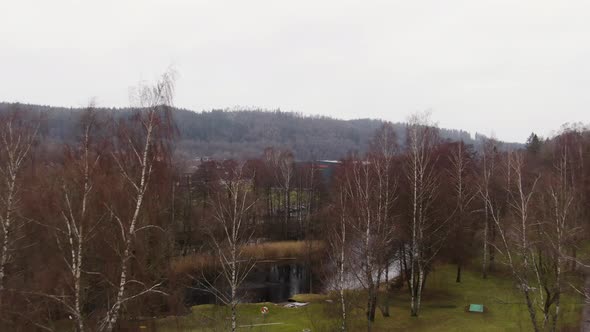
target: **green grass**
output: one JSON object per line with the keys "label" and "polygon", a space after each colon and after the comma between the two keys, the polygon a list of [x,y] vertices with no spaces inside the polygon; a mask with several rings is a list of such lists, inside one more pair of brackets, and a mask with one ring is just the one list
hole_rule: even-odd
{"label": "green grass", "polygon": [[[462,283],[455,283],[455,267],[450,265],[442,265],[432,272],[427,282],[420,317],[409,317],[409,298],[406,290],[401,290],[390,298],[390,317],[385,319],[377,309],[374,331],[531,331],[531,325],[526,307],[521,296],[516,290],[511,279],[499,273],[493,274],[484,280],[477,271],[464,270]],[[307,328],[313,331],[335,331],[338,327],[339,308],[337,300],[332,303],[326,301],[330,296],[302,294],[295,299],[302,301],[310,301],[311,305],[300,308],[284,308],[270,303],[260,304],[244,304],[239,306],[239,325],[245,325],[265,323],[285,323],[280,325],[238,329],[242,331],[299,331]],[[224,307],[209,305],[194,306],[189,315],[180,317],[169,317],[153,321],[142,331],[226,331],[229,323],[229,310]],[[579,323],[582,304],[580,296],[569,290],[562,298],[562,314],[560,318],[560,330],[575,330]],[[349,331],[366,330],[364,315],[364,306],[366,302],[361,292],[349,292],[350,304],[349,319]],[[465,307],[472,303],[485,304],[485,314],[467,313]],[[265,319],[260,313],[260,308],[264,304],[271,310]]]}
{"label": "green grass", "polygon": [[[423,307],[419,318],[409,317],[407,307],[408,299],[407,295],[395,296],[391,320],[398,320],[391,324],[386,323],[386,319],[380,319],[377,325],[385,331],[395,331],[399,330],[414,331],[528,331],[532,329],[527,309],[522,296],[517,292],[511,279],[498,274],[489,276],[488,279],[482,279],[479,273],[471,271],[465,271],[461,283],[455,283],[455,268],[447,265],[439,268],[429,276]],[[569,290],[562,298],[561,328],[566,329],[576,327],[579,322],[582,305],[581,297]],[[471,303],[483,304],[485,308],[485,313],[481,314],[465,312],[465,307]]]}
{"label": "green grass", "polygon": [[[259,303],[257,304],[244,304],[239,306],[239,313],[238,326],[245,325],[272,323],[286,323],[281,325],[267,326],[252,328],[240,328],[240,330],[249,331],[286,331],[284,332],[296,331],[300,332],[302,328],[309,325],[309,318],[306,314],[309,308],[312,310],[321,309],[322,304],[313,304],[308,308],[286,308],[275,305],[271,303]],[[229,318],[230,312],[227,308],[213,305],[200,305],[192,308],[190,315],[183,317],[170,317],[159,320],[156,323],[157,332],[175,331],[225,331],[229,330],[230,323]],[[261,306],[268,306],[269,312],[264,318],[260,312]]]}
{"label": "green grass", "polygon": [[293,300],[298,302],[302,302],[321,303],[331,298],[327,295],[323,294],[297,294],[292,297]]}

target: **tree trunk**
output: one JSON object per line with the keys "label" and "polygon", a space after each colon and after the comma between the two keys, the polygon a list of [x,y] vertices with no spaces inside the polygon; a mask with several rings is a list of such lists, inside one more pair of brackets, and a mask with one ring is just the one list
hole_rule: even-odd
{"label": "tree trunk", "polygon": [[231,331],[234,332],[236,331],[237,327],[237,315],[236,302],[234,301],[231,306]]}
{"label": "tree trunk", "polygon": [[[533,327],[533,331],[538,332],[539,330],[537,321],[536,316],[536,312],[528,291],[529,290],[524,291],[527,307]],[[523,285],[522,286],[526,287],[529,285]]]}
{"label": "tree trunk", "polygon": [[8,262],[9,255],[8,254],[9,247],[11,234],[12,218],[12,213],[14,197],[16,177],[11,175],[7,177],[8,181],[8,190],[6,202],[6,208],[5,215],[2,221],[3,238],[2,245],[2,251],[0,255],[0,305],[2,302],[3,293],[4,287],[4,282],[6,266]]}
{"label": "tree trunk", "polygon": [[389,269],[389,265],[387,262],[385,270],[385,291],[383,300],[383,304],[380,307],[381,312],[384,318],[385,317],[390,317],[389,306],[389,291],[388,293],[389,285],[389,277],[388,273]]}
{"label": "tree trunk", "polygon": [[[74,307],[76,312],[75,313],[76,318],[78,327],[78,332],[84,332],[84,320],[82,316],[82,311],[81,296],[82,298],[81,289],[81,282],[82,264],[83,254],[82,256],[83,244],[82,245],[83,239],[79,237],[78,241],[77,252],[77,256],[76,263],[74,269],[75,273],[74,278],[75,305]],[[82,235],[82,227],[80,232]]]}
{"label": "tree trunk", "polygon": [[417,302],[416,309],[416,317],[421,307],[421,297],[423,289],[423,287],[425,283],[425,274],[422,265],[419,265],[419,283],[417,288],[417,292],[416,301]]}
{"label": "tree trunk", "polygon": [[288,229],[289,209],[289,191],[286,187],[284,194],[284,218],[283,222],[284,232],[284,240],[288,239]]}
{"label": "tree trunk", "polygon": [[341,310],[341,331],[344,332],[346,331],[346,311],[345,296],[344,289],[343,284],[344,286],[343,274],[341,274],[341,285],[342,285],[340,290]]}
{"label": "tree trunk", "polygon": [[375,294],[375,290],[374,289],[370,291],[369,292],[369,293],[367,301],[367,320],[374,322],[375,320],[375,309],[377,302],[377,294]]}
{"label": "tree trunk", "polygon": [[[341,331],[344,332],[346,331],[346,313],[345,290],[345,276],[346,242],[346,226],[344,214],[344,209],[340,217],[341,227],[340,249],[339,266],[339,284],[341,311]],[[341,198],[341,204],[343,204],[342,201],[342,195]]]}
{"label": "tree trunk", "polygon": [[368,296],[367,310],[366,314],[367,318],[367,331],[372,331],[372,326],[375,319],[375,310],[377,299],[374,288],[373,290],[369,289]]}
{"label": "tree trunk", "polygon": [[104,331],[111,332],[115,323],[118,319],[127,284],[127,265],[131,255],[131,248],[137,222],[140,213],[147,184],[148,160],[148,154],[150,146],[152,128],[150,123],[145,141],[142,163],[141,175],[139,183],[136,202],[133,214],[130,221],[130,225],[126,233],[125,246],[125,250],[121,262],[120,282],[118,288],[117,296],[114,305],[107,313],[108,322]]}
{"label": "tree trunk", "polygon": [[488,250],[487,246],[488,242],[488,230],[489,226],[488,219],[488,213],[487,206],[486,204],[485,213],[485,222],[483,230],[484,230],[483,239],[483,256],[482,271],[482,275],[483,279],[487,279],[487,266],[488,268],[487,260]]}
{"label": "tree trunk", "polygon": [[[489,253],[488,272],[490,272],[494,271],[495,253],[495,249],[493,245],[490,245],[491,246],[488,246]],[[493,244],[495,243],[496,234],[496,230],[494,226],[490,224],[490,242]]]}
{"label": "tree trunk", "polygon": [[[230,239],[231,243],[231,260],[230,264],[231,274],[230,284],[231,290],[231,318],[232,332],[235,332],[237,327],[236,325],[237,309],[237,296],[238,278],[237,273],[238,265],[238,247],[237,243],[238,233],[237,235],[235,216],[232,221],[233,221],[232,230],[232,235]],[[238,198],[236,194],[235,199]]]}
{"label": "tree trunk", "polygon": [[416,263],[412,262],[411,267],[411,284],[410,282],[411,288],[410,290],[411,294],[411,317],[418,317],[419,307],[420,287],[421,281],[419,277],[420,273],[416,270],[416,266],[415,268]]}
{"label": "tree trunk", "polygon": [[340,292],[341,308],[342,314],[341,331],[345,332],[346,330],[346,314],[345,291],[345,278],[344,261],[345,257],[344,244],[342,246],[341,253],[340,272],[339,270],[340,278]]}
{"label": "tree trunk", "polygon": [[7,230],[3,232],[4,237],[2,245],[2,251],[0,257],[0,305],[2,302],[3,292],[4,288],[5,268],[6,265],[8,261],[8,249],[9,239],[10,233],[7,226],[5,226]]}
{"label": "tree trunk", "polygon": [[376,309],[377,303],[377,297],[376,290],[373,290],[371,296],[370,294],[369,304],[368,319],[370,322],[374,322],[375,320]]}
{"label": "tree trunk", "polygon": [[[571,267],[571,271],[576,271],[577,267],[577,248],[574,246],[572,249],[572,257],[571,262],[572,260]],[[578,241],[577,240],[574,235],[574,241]]]}

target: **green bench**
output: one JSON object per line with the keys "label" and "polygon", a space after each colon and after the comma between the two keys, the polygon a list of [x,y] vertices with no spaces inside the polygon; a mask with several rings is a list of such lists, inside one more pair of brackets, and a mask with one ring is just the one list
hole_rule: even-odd
{"label": "green bench", "polygon": [[483,313],[484,312],[484,308],[483,304],[470,304],[469,307],[468,311],[471,312],[479,313]]}

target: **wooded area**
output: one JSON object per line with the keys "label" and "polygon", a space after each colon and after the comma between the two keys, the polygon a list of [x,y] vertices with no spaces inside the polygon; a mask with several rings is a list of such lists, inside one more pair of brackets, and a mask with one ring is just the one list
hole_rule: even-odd
{"label": "wooded area", "polygon": [[[468,139],[463,131],[454,133],[437,128],[426,113],[413,114],[404,125],[377,121],[346,122],[325,118],[303,117],[287,113],[219,112],[195,114],[173,109],[174,76],[167,72],[156,84],[138,87],[134,107],[107,112],[90,105],[65,122],[58,111],[41,112],[26,105],[2,104],[0,115],[0,329],[7,331],[57,330],[69,328],[79,331],[114,331],[124,322],[140,318],[184,314],[187,310],[187,290],[196,289],[214,294],[219,301],[232,309],[230,329],[235,331],[241,285],[256,263],[270,253],[257,252],[265,242],[298,241],[303,244],[298,257],[308,266],[310,292],[338,292],[342,332],[347,330],[347,275],[353,275],[367,295],[365,324],[370,331],[378,309],[387,318],[389,305],[379,305],[378,298],[385,293],[409,292],[408,315],[420,317],[422,295],[431,272],[439,261],[456,264],[456,282],[460,283],[462,267],[469,261],[482,259],[481,278],[505,264],[528,309],[535,331],[558,329],[561,293],[573,287],[566,278],[579,272],[579,266],[589,263],[578,257],[579,248],[590,239],[590,130],[578,125],[565,125],[555,137],[544,140],[533,134],[523,148],[488,138]],[[186,166],[196,152],[214,156],[230,155],[252,141],[242,158],[218,158],[199,162],[197,170],[188,172]],[[227,143],[238,144],[219,154],[207,152]],[[269,128],[260,118],[284,124]],[[321,280],[336,279],[330,290]],[[327,156],[339,162],[319,162]]]}
{"label": "wooded area", "polygon": [[[185,159],[199,158],[228,159],[257,158],[266,147],[289,148],[299,160],[319,160],[323,159],[336,160],[341,158],[351,151],[366,152],[368,148],[368,143],[374,133],[385,121],[373,119],[341,120],[323,116],[311,116],[278,110],[244,109],[215,110],[199,112],[171,107],[178,135],[175,143],[175,152],[178,157]],[[83,113],[83,108],[65,108],[33,105],[0,103],[0,113],[4,113],[16,107],[43,114],[41,121],[41,129],[44,139],[58,146],[64,143],[72,144],[76,140],[80,118]],[[478,149],[487,136],[476,133],[473,138],[468,132],[454,129],[439,129],[440,134],[444,138],[458,141],[462,140]],[[106,113],[115,118],[124,118],[133,115],[133,108],[97,108],[98,113]],[[405,131],[404,123],[393,123],[394,128],[401,134]],[[514,148],[522,146],[515,143],[505,145]]]}

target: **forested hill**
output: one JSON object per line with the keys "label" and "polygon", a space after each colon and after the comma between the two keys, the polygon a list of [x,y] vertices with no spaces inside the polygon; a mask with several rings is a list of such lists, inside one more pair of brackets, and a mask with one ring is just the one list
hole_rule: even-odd
{"label": "forested hill", "polygon": [[[189,158],[201,157],[224,158],[259,156],[266,147],[273,146],[287,147],[293,150],[298,160],[323,159],[340,159],[352,150],[364,152],[373,133],[384,121],[372,119],[341,120],[323,116],[305,116],[297,113],[277,111],[251,110],[216,110],[204,112],[196,112],[176,108],[173,112],[180,136],[177,145],[177,152]],[[67,142],[73,140],[77,134],[77,127],[82,108],[67,108],[20,104],[0,103],[0,113],[15,107],[43,113],[43,132],[46,139],[61,142]],[[477,146],[483,135],[472,137],[465,130],[441,129],[441,137],[453,140],[463,139],[466,143]],[[130,109],[103,108],[105,112],[123,116],[130,114]],[[399,133],[404,133],[404,125],[396,122],[395,126]]]}

